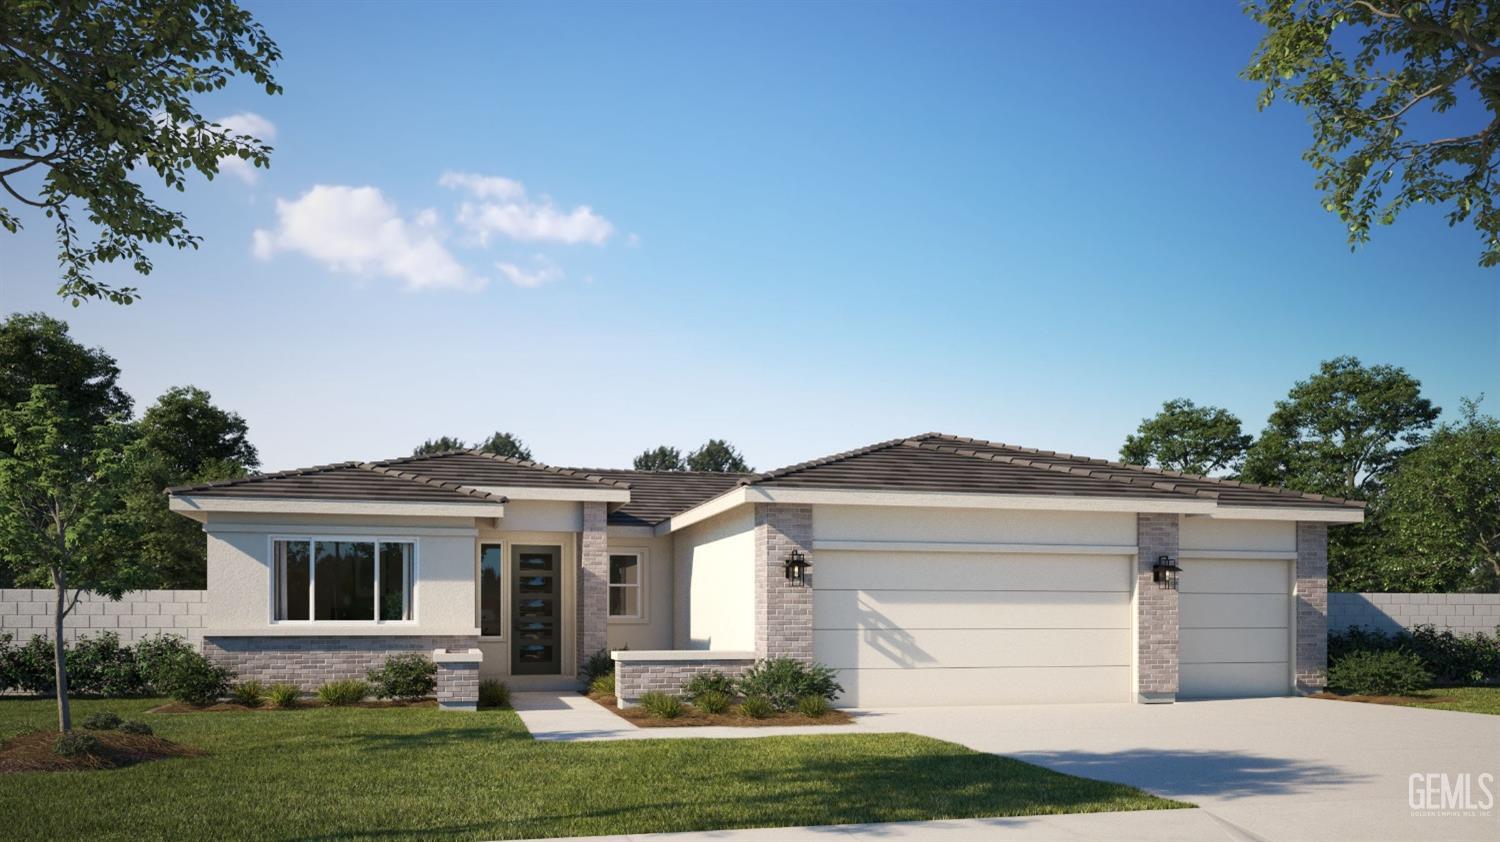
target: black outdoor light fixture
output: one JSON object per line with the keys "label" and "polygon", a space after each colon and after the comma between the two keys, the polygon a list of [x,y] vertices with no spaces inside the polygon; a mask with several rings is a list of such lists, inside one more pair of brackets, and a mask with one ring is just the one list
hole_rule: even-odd
{"label": "black outdoor light fixture", "polygon": [[806,570],[810,565],[805,555],[799,550],[793,549],[784,561],[786,578],[796,587],[802,586],[806,578]]}
{"label": "black outdoor light fixture", "polygon": [[1166,555],[1158,556],[1157,562],[1152,566],[1153,581],[1159,584],[1166,589],[1178,589],[1178,579],[1181,569],[1172,557]]}

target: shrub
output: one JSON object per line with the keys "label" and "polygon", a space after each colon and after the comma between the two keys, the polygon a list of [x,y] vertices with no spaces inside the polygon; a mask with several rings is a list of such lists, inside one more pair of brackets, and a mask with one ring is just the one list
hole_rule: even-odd
{"label": "shrub", "polygon": [[344,679],[327,682],[317,690],[317,697],[324,703],[330,706],[345,706],[357,704],[369,696],[372,689],[367,682],[356,679]]}
{"label": "shrub", "polygon": [[730,698],[726,693],[714,690],[704,690],[691,700],[694,707],[706,714],[721,714],[729,708]]}
{"label": "shrub", "polygon": [[696,703],[698,697],[704,693],[711,692],[718,693],[727,697],[732,695],[734,690],[733,680],[718,669],[694,674],[684,688],[684,695]]}
{"label": "shrub", "polygon": [[179,660],[198,653],[184,638],[175,635],[157,634],[138,641],[135,645],[135,657],[138,670],[148,690],[160,694],[169,695],[163,685],[170,682],[166,677],[166,673],[174,668]]}
{"label": "shrub", "polygon": [[75,732],[61,734],[53,744],[53,749],[56,754],[66,757],[75,757],[98,754],[102,750],[102,745],[98,738],[90,734]]}
{"label": "shrub", "polygon": [[368,673],[367,678],[379,699],[391,698],[410,700],[425,698],[434,692],[436,684],[437,665],[428,657],[418,653],[404,653],[389,656],[382,667]]}
{"label": "shrub", "polygon": [[828,700],[821,696],[806,696],[798,700],[797,709],[801,714],[810,718],[820,718],[829,713],[831,706]]}
{"label": "shrub", "polygon": [[590,682],[589,689],[590,694],[612,696],[615,694],[616,686],[615,676],[611,674],[596,677]]}
{"label": "shrub", "polygon": [[10,670],[14,686],[28,693],[39,695],[52,695],[55,690],[55,677],[53,643],[49,638],[35,634],[26,644],[12,649],[10,653]]}
{"label": "shrub", "polygon": [[1328,671],[1328,687],[1337,693],[1371,695],[1409,695],[1431,686],[1432,678],[1416,655],[1400,651],[1380,651],[1376,652],[1358,652],[1346,655],[1333,664]]}
{"label": "shrub", "polygon": [[652,691],[643,695],[639,701],[640,706],[654,717],[662,719],[675,719],[683,713],[683,704],[679,698],[659,691]]}
{"label": "shrub", "polygon": [[300,688],[296,685],[288,683],[278,683],[270,687],[265,694],[265,698],[276,708],[291,708],[297,705],[300,694]]}
{"label": "shrub", "polygon": [[124,733],[141,736],[151,736],[154,732],[152,728],[147,724],[138,720],[128,720],[121,723],[117,730]]}
{"label": "shrub", "polygon": [[215,665],[204,656],[188,647],[164,650],[152,664],[151,684],[154,689],[180,702],[200,707],[212,704],[228,693],[233,674],[230,670]]}
{"label": "shrub", "polygon": [[15,653],[17,649],[13,643],[14,639],[13,634],[3,632],[0,636],[0,695],[18,687],[15,669]]}
{"label": "shrub", "polygon": [[480,707],[493,708],[508,708],[510,704],[510,691],[506,683],[496,680],[486,680],[480,682],[478,703]]}
{"label": "shrub", "polygon": [[136,654],[130,647],[120,645],[118,636],[112,632],[104,632],[95,636],[80,638],[65,650],[69,689],[77,694],[116,697],[140,695],[148,688],[138,669]]}
{"label": "shrub", "polygon": [[747,696],[740,704],[740,712],[747,717],[755,719],[763,719],[769,716],[774,712],[774,708],[770,701],[762,696]]}
{"label": "shrub", "polygon": [[84,728],[90,730],[118,730],[122,722],[121,716],[109,711],[99,711],[88,716],[81,722]]}
{"label": "shrub", "polygon": [[259,707],[263,702],[265,696],[263,685],[258,680],[246,680],[235,685],[230,693],[231,700],[247,707]]}
{"label": "shrub", "polygon": [[602,676],[614,674],[615,664],[610,651],[606,649],[600,649],[588,657],[582,668],[581,672],[586,684],[592,685],[593,681]]}
{"label": "shrub", "polygon": [[837,682],[833,670],[821,664],[805,664],[792,658],[780,657],[759,660],[737,680],[736,688],[743,697],[759,696],[765,698],[776,711],[788,711],[794,708],[800,699],[807,696],[819,696],[831,702],[844,690]]}
{"label": "shrub", "polygon": [[1464,635],[1447,630],[1439,631],[1431,625],[1418,625],[1411,630],[1388,634],[1361,626],[1328,635],[1329,663],[1335,664],[1350,654],[1402,651],[1418,656],[1425,670],[1439,682],[1451,684],[1473,684],[1500,683],[1500,631],[1493,637],[1480,632]]}

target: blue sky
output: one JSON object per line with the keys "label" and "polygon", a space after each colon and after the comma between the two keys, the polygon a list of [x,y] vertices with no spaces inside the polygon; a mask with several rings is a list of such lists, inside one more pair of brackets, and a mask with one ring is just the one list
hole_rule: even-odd
{"label": "blue sky", "polygon": [[284,51],[278,98],[238,85],[203,101],[208,117],[253,114],[274,128],[274,165],[251,180],[232,172],[165,198],[205,239],[199,251],[158,253],[150,277],[111,267],[99,277],[143,289],[138,304],[69,306],[55,298],[54,244],[44,223],[0,240],[0,309],[53,312],[120,360],[126,387],[143,407],[170,385],[197,384],[246,417],[267,469],[400,455],[428,436],[512,430],[554,464],[621,466],[646,447],[728,437],[761,469],[930,429],[1107,457],[1165,399],[1182,396],[1232,409],[1257,433],[1276,398],[1339,353],[1406,367],[1442,407],[1484,391],[1500,402],[1500,270],[1477,269],[1479,237],[1430,210],[1411,212],[1352,255],[1336,218],[1324,212],[1301,154],[1311,135],[1302,114],[1287,106],[1256,112],[1256,87],[1237,78],[1259,35],[1235,4],[762,4],[446,5],[249,3]]}

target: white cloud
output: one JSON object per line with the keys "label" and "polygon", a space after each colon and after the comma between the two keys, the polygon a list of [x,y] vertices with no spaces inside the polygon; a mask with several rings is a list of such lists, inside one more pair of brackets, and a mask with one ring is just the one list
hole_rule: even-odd
{"label": "white cloud", "polygon": [[438,180],[441,186],[462,190],[482,201],[461,203],[456,220],[483,244],[487,244],[491,236],[498,234],[523,242],[552,242],[570,245],[584,243],[603,245],[615,231],[613,224],[584,204],[569,210],[559,210],[549,197],[529,198],[522,184],[506,178],[449,171]]}
{"label": "white cloud", "polygon": [[[269,119],[252,112],[242,112],[218,119],[217,123],[234,135],[250,135],[263,142],[270,143],[276,138],[276,127]],[[221,173],[233,175],[247,184],[254,184],[260,174],[252,163],[240,158],[231,156],[222,158],[217,162]]]}
{"label": "white cloud", "polygon": [[533,258],[534,268],[528,270],[514,263],[500,262],[495,263],[497,270],[514,285],[526,288],[534,288],[565,277],[563,271],[552,261],[542,254],[535,254]]}
{"label": "white cloud", "polygon": [[450,253],[434,230],[437,224],[436,212],[422,211],[415,223],[409,223],[398,214],[397,209],[377,188],[318,184],[295,200],[277,200],[278,225],[274,231],[255,230],[253,244],[255,256],[264,260],[282,252],[296,252],[313,259],[332,271],[366,275],[380,274],[400,279],[410,288],[478,288],[486,282],[471,275]]}

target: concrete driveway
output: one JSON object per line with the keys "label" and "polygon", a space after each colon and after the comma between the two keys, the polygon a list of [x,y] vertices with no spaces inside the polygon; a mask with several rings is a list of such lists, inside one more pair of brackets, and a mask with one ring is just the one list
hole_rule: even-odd
{"label": "concrete driveway", "polygon": [[[1198,804],[1218,819],[1262,840],[1500,840],[1500,717],[1313,699],[1274,699],[1186,702],[1169,705],[1103,705],[885,709],[864,711],[858,726],[874,730],[915,732],[1028,761],[1071,774],[1126,783],[1163,795]],[[1412,774],[1447,775],[1450,787],[1469,775],[1474,803],[1489,808],[1457,815],[1435,803],[1435,811],[1414,811],[1409,801]],[[1478,781],[1488,772],[1489,797]]]}

